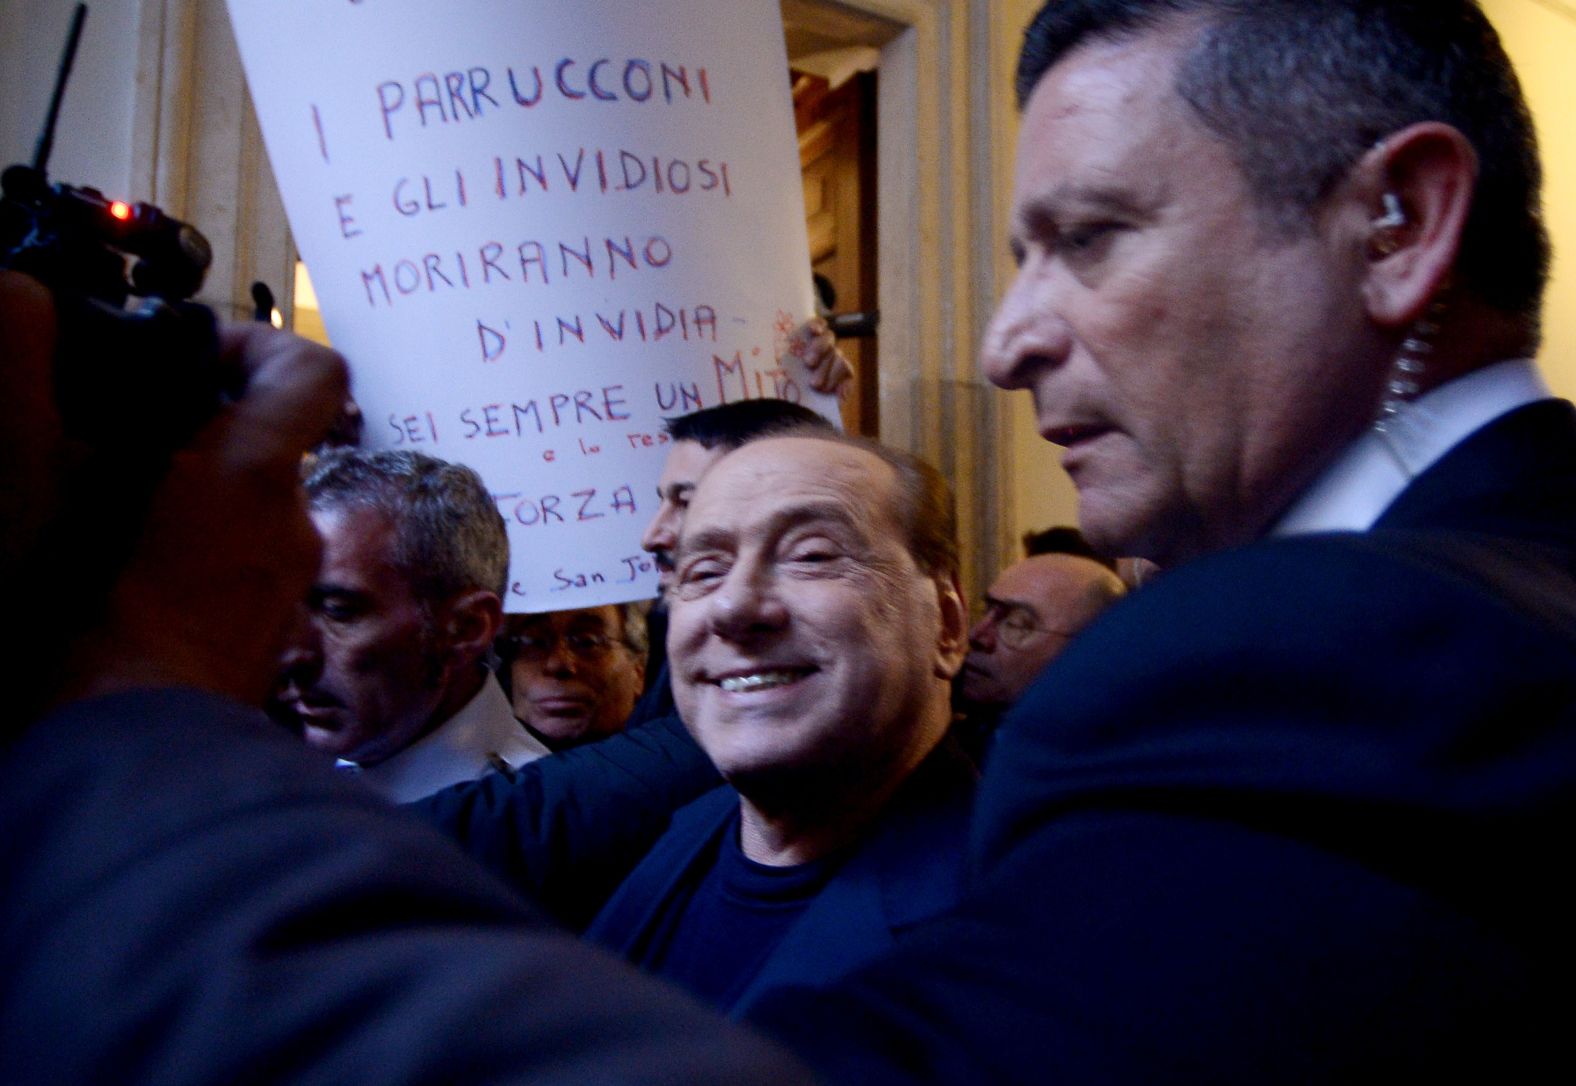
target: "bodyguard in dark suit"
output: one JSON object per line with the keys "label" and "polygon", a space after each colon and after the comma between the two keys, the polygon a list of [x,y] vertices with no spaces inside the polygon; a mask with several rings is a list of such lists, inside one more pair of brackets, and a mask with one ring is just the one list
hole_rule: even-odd
{"label": "bodyguard in dark suit", "polygon": [[1012,233],[1020,270],[985,339],[984,369],[996,384],[1033,391],[1041,434],[1064,447],[1085,534],[1104,550],[1153,558],[1170,570],[1090,627],[1011,712],[981,787],[971,848],[971,888],[959,910],[827,997],[768,996],[757,1016],[847,1082],[1292,1082],[1530,1080],[1565,1060],[1574,899],[1563,871],[1576,795],[1576,424],[1569,404],[1550,400],[1531,364],[1547,259],[1530,122],[1494,34],[1472,3],[1051,0],[1028,33],[1020,67],[1021,127]]}
{"label": "bodyguard in dark suit", "polygon": [[[1092,628],[1020,703],[983,782],[971,852],[975,876],[963,907],[837,993],[766,1003],[759,1015],[838,1080],[865,1081],[1294,1082],[1491,1078],[1534,1082],[1564,1047],[1573,951],[1564,863],[1576,794],[1575,578],[1576,424],[1566,403],[1529,406],[1475,436],[1418,480],[1370,533],[1281,539],[1203,559],[1166,574]],[[1485,486],[1484,471],[1521,461],[1518,487]]]}

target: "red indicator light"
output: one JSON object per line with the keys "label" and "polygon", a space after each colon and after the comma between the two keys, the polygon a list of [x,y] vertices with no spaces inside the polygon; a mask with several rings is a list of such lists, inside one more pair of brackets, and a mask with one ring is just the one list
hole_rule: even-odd
{"label": "red indicator light", "polygon": [[109,211],[114,218],[124,221],[128,220],[131,216],[131,209],[129,205],[122,201],[117,200],[110,202]]}

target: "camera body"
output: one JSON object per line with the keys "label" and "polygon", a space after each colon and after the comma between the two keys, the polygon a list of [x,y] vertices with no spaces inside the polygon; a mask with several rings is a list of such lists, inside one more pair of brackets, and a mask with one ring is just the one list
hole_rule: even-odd
{"label": "camera body", "polygon": [[0,174],[0,266],[34,276],[52,291],[59,317],[55,372],[56,398],[67,434],[93,447],[158,460],[187,441],[224,400],[228,383],[220,368],[216,324],[210,309],[188,300],[200,287],[211,260],[210,246],[199,232],[147,203],[129,204],[108,199],[95,189],[48,182],[41,169],[15,164]]}

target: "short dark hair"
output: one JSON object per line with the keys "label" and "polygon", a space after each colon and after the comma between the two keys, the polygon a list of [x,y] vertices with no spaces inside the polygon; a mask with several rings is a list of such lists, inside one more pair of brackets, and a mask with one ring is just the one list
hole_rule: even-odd
{"label": "short dark hair", "polygon": [[1047,70],[1084,41],[1135,36],[1184,16],[1198,16],[1204,24],[1198,41],[1179,67],[1176,90],[1206,126],[1227,142],[1270,223],[1290,233],[1308,229],[1316,209],[1364,153],[1389,134],[1420,121],[1440,121],[1461,131],[1477,152],[1480,172],[1456,267],[1464,284],[1489,306],[1525,319],[1534,339],[1551,253],[1541,213],[1541,173],[1533,124],[1515,74],[1492,26],[1472,0],[1051,0],[1030,23],[1019,60],[1015,87],[1021,109]]}
{"label": "short dark hair", "polygon": [[841,433],[828,426],[793,429],[771,436],[828,441],[868,452],[892,468],[897,477],[900,501],[899,519],[905,531],[907,547],[917,566],[928,576],[955,581],[959,577],[960,563],[955,504],[951,488],[945,477],[930,464],[914,454],[885,445],[871,438]]}
{"label": "short dark hair", "polygon": [[664,428],[674,441],[685,440],[695,442],[707,449],[734,450],[753,440],[793,429],[818,427],[831,430],[833,425],[819,414],[799,404],[779,399],[757,399],[719,405],[665,420]]}
{"label": "short dark hair", "polygon": [[1066,554],[1089,559],[1114,572],[1118,571],[1116,561],[1096,551],[1082,535],[1078,528],[1069,526],[1055,526],[1043,530],[1026,532],[1022,538],[1025,557],[1049,554]]}
{"label": "short dark hair", "polygon": [[347,447],[326,451],[309,470],[304,482],[310,508],[315,511],[349,508],[373,509],[387,517],[395,529],[394,566],[409,582],[416,597],[427,604],[445,600],[460,592],[480,588],[505,596],[509,559],[508,539],[504,521],[479,475],[468,467],[407,450],[364,451]]}

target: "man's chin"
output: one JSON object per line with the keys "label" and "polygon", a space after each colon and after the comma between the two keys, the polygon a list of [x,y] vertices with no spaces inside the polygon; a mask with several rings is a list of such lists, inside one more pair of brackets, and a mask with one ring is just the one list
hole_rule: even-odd
{"label": "man's chin", "polygon": [[993,689],[973,692],[961,691],[955,707],[964,713],[990,715],[1003,713],[1011,707],[1012,701],[1002,695],[999,691]]}
{"label": "man's chin", "polygon": [[592,725],[590,721],[583,718],[547,718],[524,722],[530,730],[556,748],[583,742],[591,738]]}
{"label": "man's chin", "polygon": [[308,718],[298,713],[294,716],[299,725],[302,740],[310,748],[338,758],[348,758],[347,752],[352,746],[341,722],[322,717]]}
{"label": "man's chin", "polygon": [[575,736],[589,728],[593,718],[593,707],[582,704],[573,707],[552,705],[545,706],[533,705],[530,712],[521,719],[534,729],[550,736],[568,738]]}
{"label": "man's chin", "polygon": [[967,707],[973,709],[989,708],[993,702],[999,700],[999,691],[990,676],[982,670],[966,664],[960,676],[960,680],[957,690],[958,699]]}

